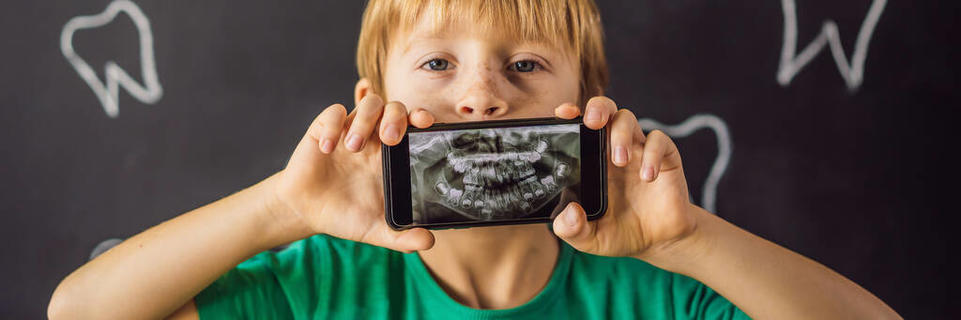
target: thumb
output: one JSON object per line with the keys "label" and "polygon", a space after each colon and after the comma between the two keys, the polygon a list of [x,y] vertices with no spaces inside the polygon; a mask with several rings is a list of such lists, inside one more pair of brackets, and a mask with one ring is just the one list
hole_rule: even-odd
{"label": "thumb", "polygon": [[553,230],[556,235],[575,248],[580,251],[589,253],[594,251],[596,247],[596,240],[595,235],[596,227],[596,221],[588,221],[582,206],[572,201],[563,212],[556,217],[553,223]]}

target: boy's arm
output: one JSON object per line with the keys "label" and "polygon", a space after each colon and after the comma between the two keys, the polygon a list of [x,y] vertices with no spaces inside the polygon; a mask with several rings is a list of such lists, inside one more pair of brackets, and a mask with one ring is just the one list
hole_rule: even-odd
{"label": "boy's arm", "polygon": [[[632,112],[625,109],[618,110],[615,103],[607,97],[593,97],[585,107],[584,125],[593,129],[608,127],[611,154],[608,166],[608,209],[602,218],[588,222],[582,208],[574,202],[554,220],[554,233],[579,250],[597,255],[636,257],[667,270],[691,276],[719,292],[752,317],[762,319],[879,319],[900,318],[895,312],[876,297],[846,278],[815,262],[736,227],[690,203],[680,153],[670,138],[663,132],[654,130],[645,135]],[[563,106],[554,111],[557,116],[570,119],[581,113],[577,107]]]}
{"label": "boy's arm", "polygon": [[165,222],[128,239],[75,271],[62,281],[54,293],[48,309],[48,316],[52,319],[67,317],[74,319],[117,319],[162,318],[176,311],[222,274],[257,253],[311,235],[310,229],[293,216],[280,213],[279,203],[269,194],[277,174],[254,186]]}
{"label": "boy's arm", "polygon": [[[191,304],[185,304],[224,273],[255,254],[279,245],[320,233],[401,251],[426,250],[433,246],[433,235],[421,227],[402,231],[393,230],[385,223],[383,201],[381,197],[380,154],[381,143],[395,145],[400,142],[409,122],[406,107],[397,102],[387,103],[372,93],[358,101],[353,113],[348,116],[344,105],[334,104],[316,117],[295,149],[284,170],[250,188],[165,222],[127,240],[73,272],[55,290],[48,309],[49,318],[137,319],[166,317],[182,306],[189,315]],[[433,118],[413,117],[411,124],[421,127],[431,126]],[[345,143],[344,136],[360,139],[350,139],[353,143]]]}
{"label": "boy's arm", "polygon": [[752,234],[729,223],[697,206],[690,205],[691,214],[697,218],[697,229],[689,236],[660,250],[656,256],[638,257],[664,269],[690,276],[717,291],[747,314],[756,319],[900,319],[899,315],[882,301],[863,288],[828,268],[814,261]]}

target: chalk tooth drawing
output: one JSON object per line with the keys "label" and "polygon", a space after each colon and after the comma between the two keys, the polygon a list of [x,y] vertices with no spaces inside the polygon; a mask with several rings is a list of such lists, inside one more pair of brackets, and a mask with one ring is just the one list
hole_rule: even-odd
{"label": "chalk tooth drawing", "polygon": [[702,188],[702,195],[701,206],[709,212],[716,213],[716,199],[717,187],[729,164],[733,148],[733,144],[728,127],[722,119],[714,115],[706,114],[697,114],[676,125],[666,125],[652,119],[644,118],[637,120],[643,130],[660,130],[672,138],[681,138],[686,137],[701,129],[709,129],[713,131],[717,141],[718,153]]}
{"label": "chalk tooth drawing", "polygon": [[100,242],[91,252],[88,260],[92,260],[98,256],[119,244],[123,242],[123,239],[115,238],[110,238]]}
{"label": "chalk tooth drawing", "polygon": [[886,0],[874,0],[862,24],[855,43],[855,48],[852,54],[850,64],[846,57],[841,42],[837,24],[832,20],[826,20],[819,35],[796,56],[797,34],[797,20],[795,0],[781,0],[784,19],[783,43],[777,77],[779,84],[783,86],[789,85],[795,75],[820,52],[828,45],[838,69],[849,90],[856,91],[860,86],[863,80],[863,69],[868,50],[868,46],[873,32],[886,4]]}
{"label": "chalk tooth drawing", "polygon": [[[94,92],[108,116],[115,119],[119,113],[118,101],[119,87],[123,87],[131,96],[146,104],[152,104],[162,99],[163,91],[158,80],[154,56],[153,37],[149,20],[135,3],[127,0],[115,0],[109,4],[102,13],[88,16],[78,16],[69,20],[63,28],[61,35],[61,50],[63,55]],[[104,80],[100,80],[93,68],[75,52],[72,41],[74,33],[78,30],[102,27],[111,22],[121,12],[126,13],[133,21],[138,31],[140,46],[141,71],[144,82],[143,86],[133,79],[129,74],[113,61],[106,62]]]}

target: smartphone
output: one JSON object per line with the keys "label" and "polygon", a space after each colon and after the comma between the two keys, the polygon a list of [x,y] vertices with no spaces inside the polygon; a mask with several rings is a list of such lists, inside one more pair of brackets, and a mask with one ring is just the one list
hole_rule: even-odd
{"label": "smartphone", "polygon": [[425,129],[410,127],[401,142],[394,146],[382,145],[385,215],[388,225],[397,230],[419,227],[434,229],[549,222],[574,200],[585,209],[589,220],[600,218],[607,209],[606,130],[592,130],[583,125],[581,119],[535,118],[527,119],[437,124]]}

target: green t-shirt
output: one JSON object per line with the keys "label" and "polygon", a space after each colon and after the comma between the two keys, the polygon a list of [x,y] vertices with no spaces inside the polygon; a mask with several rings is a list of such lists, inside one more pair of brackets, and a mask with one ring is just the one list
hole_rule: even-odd
{"label": "green t-shirt", "polygon": [[519,319],[543,318],[550,319],[749,319],[745,314],[713,290],[691,278],[662,270],[637,259],[601,257],[580,252],[563,242],[556,266],[546,287],[530,301],[516,308],[495,310],[474,309],[463,305],[450,298],[432,277],[416,253],[406,254],[369,245],[322,235],[318,235],[296,242],[280,252],[264,252],[242,263],[222,276],[198,295],[195,299],[201,319],[380,319],[391,318],[464,319],[514,318]]}

